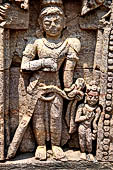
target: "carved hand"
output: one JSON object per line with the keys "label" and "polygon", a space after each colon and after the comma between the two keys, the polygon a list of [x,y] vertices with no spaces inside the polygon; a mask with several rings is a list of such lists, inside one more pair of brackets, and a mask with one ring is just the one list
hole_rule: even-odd
{"label": "carved hand", "polygon": [[90,112],[86,115],[88,120],[93,116],[93,112]]}
{"label": "carved hand", "polygon": [[[87,120],[87,116],[85,115],[86,116],[81,116],[77,117],[76,115],[75,122],[77,123],[82,122]],[[78,113],[79,115],[79,112]]]}
{"label": "carved hand", "polygon": [[82,91],[76,90],[75,89],[73,90],[72,91],[68,93],[68,97],[73,98],[74,98],[78,101],[82,100],[84,95],[84,93]]}
{"label": "carved hand", "polygon": [[50,68],[52,72],[53,71],[57,71],[57,63],[52,59],[54,58],[45,58],[47,59],[43,59],[43,62],[42,67],[45,68]]}
{"label": "carved hand", "polygon": [[28,71],[32,70],[33,71],[46,68],[50,68],[50,71],[56,71],[57,69],[57,63],[52,60],[54,59],[50,58],[46,58],[48,59],[43,58],[43,59],[36,60],[25,62],[24,61],[21,65],[21,69],[24,70],[30,70]]}

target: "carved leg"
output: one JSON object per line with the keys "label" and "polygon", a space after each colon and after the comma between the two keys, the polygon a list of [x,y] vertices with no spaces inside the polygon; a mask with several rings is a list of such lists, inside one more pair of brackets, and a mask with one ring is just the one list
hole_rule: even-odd
{"label": "carved leg", "polygon": [[86,131],[86,141],[87,149],[89,153],[88,155],[89,161],[95,161],[95,159],[93,155],[91,154],[92,150],[92,135],[91,128],[88,128]]}
{"label": "carved leg", "polygon": [[75,121],[75,112],[77,101],[78,100],[75,100],[72,105],[71,111],[71,115],[70,126],[69,133],[72,134],[76,131],[77,127]]}
{"label": "carved leg", "polygon": [[61,138],[62,126],[62,115],[63,101],[62,97],[56,94],[56,96],[53,102],[52,102],[50,114],[50,127],[51,139],[52,147],[53,155],[54,155],[56,159],[61,159],[65,157],[63,150],[60,147]]}
{"label": "carved leg", "polygon": [[84,160],[86,160],[86,152],[85,154],[86,148],[86,141],[85,143],[86,139],[86,128],[82,125],[80,125],[78,129],[79,135],[79,142],[81,151],[81,155],[80,158]]}
{"label": "carved leg", "polygon": [[45,141],[46,141],[45,137],[46,139],[45,135],[46,137],[45,131],[44,116],[44,102],[43,102],[40,100],[37,101],[36,109],[33,116],[33,129],[38,146],[39,145],[36,150],[35,157],[37,159],[41,160],[45,160],[46,158],[46,146]]}
{"label": "carved leg", "polygon": [[86,144],[88,152],[91,153],[92,151],[92,135],[91,128],[88,128],[86,131]]}

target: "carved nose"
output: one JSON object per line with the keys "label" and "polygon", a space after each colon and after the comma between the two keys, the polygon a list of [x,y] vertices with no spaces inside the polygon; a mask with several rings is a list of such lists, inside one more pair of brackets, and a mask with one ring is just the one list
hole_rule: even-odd
{"label": "carved nose", "polygon": [[53,27],[55,27],[55,22],[52,22],[51,25]]}

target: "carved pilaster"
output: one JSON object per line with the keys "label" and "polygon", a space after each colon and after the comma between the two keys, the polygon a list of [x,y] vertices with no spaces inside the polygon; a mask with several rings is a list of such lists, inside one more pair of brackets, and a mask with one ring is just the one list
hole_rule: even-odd
{"label": "carved pilaster", "polygon": [[[9,108],[9,71],[12,59],[11,60],[10,51],[10,29],[27,29],[29,24],[29,17],[28,4],[28,0],[26,1],[19,1],[20,4],[21,2],[21,8],[27,9],[24,11],[17,6],[17,5],[12,3],[12,5],[11,5],[7,3],[0,5],[0,160],[4,160],[5,156],[5,150],[9,144],[10,143],[10,139],[9,120],[9,112],[8,114]],[[5,137],[6,135],[6,139]]]}
{"label": "carved pilaster", "polygon": [[0,27],[0,160],[4,160],[4,28]]}
{"label": "carved pilaster", "polygon": [[[113,19],[112,12],[112,6],[111,4],[111,9],[107,14],[103,16],[101,21],[103,24],[103,25],[98,31],[97,43],[95,55],[94,66],[94,73],[96,69],[97,70],[100,70],[100,84],[101,90],[100,99],[100,103],[103,107],[103,114],[99,123],[98,130],[97,149],[97,158],[98,160],[107,161],[112,161],[113,159],[113,154],[112,138],[113,134],[112,129],[112,124],[113,100],[113,56],[113,34],[112,17]],[[99,61],[99,63],[96,63],[96,61]],[[100,55],[100,56],[98,55],[99,53]],[[108,19],[109,17],[109,21]]]}

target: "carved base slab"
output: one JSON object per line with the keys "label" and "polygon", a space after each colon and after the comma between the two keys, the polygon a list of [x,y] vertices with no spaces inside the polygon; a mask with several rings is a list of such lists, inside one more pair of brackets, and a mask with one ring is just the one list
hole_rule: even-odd
{"label": "carved base slab", "polygon": [[[5,163],[0,163],[0,170],[22,170],[20,169],[29,170],[39,170],[37,169],[44,170],[62,169],[65,170],[69,169],[80,170],[99,170],[109,170],[113,169],[113,163],[95,162],[96,163],[85,161],[80,161],[79,158],[79,152],[73,152],[73,154],[72,155],[72,151],[67,151],[66,156],[67,154],[69,159],[70,157],[70,160],[58,161],[48,158],[48,160],[46,161],[39,161],[35,159],[33,154],[25,154],[17,156],[16,159],[12,160],[13,161],[8,161]],[[78,156],[78,161],[77,158],[77,154]],[[75,154],[75,158],[74,156]]]}

